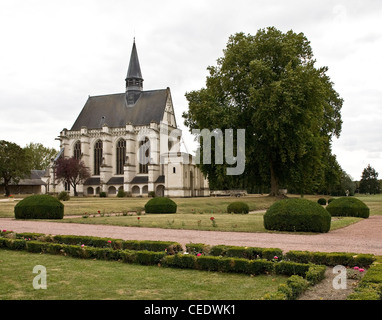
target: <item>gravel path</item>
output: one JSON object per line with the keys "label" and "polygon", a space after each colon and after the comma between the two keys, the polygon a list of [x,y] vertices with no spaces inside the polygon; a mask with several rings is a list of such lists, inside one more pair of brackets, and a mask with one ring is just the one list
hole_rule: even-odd
{"label": "gravel path", "polygon": [[184,245],[191,242],[196,243],[203,243],[211,245],[225,244],[229,245],[263,247],[268,248],[274,247],[279,248],[286,252],[290,250],[306,250],[311,251],[369,253],[382,255],[382,216],[370,216],[370,217],[350,226],[323,234],[303,235],[280,233],[255,233],[185,230],[135,227],[129,227],[67,223],[36,221],[24,221],[11,218],[0,218],[0,229],[12,230],[16,232],[32,232],[50,234],[84,235],[115,238],[127,240],[157,240],[176,241]]}

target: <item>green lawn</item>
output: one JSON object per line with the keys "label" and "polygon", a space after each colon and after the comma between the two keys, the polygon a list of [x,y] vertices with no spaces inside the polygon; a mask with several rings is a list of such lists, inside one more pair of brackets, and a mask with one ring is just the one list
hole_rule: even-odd
{"label": "green lawn", "polygon": [[[287,278],[283,276],[271,275],[261,275],[254,277],[246,275],[166,268],[155,266],[145,266],[108,261],[87,260],[44,254],[36,254],[20,251],[12,251],[1,249],[0,254],[0,300],[57,300],[61,299],[72,300],[98,300],[103,299],[124,300],[139,300],[148,299],[169,300],[173,299],[188,300],[259,300],[266,292],[275,291],[280,283],[285,283]],[[33,278],[38,275],[32,273],[35,265],[43,265],[47,271],[47,290],[41,289],[37,290],[33,288]]]}
{"label": "green lawn", "polygon": [[[183,198],[174,198],[178,206],[177,214],[150,214],[138,216],[122,215],[132,212],[141,212],[149,198],[76,198],[72,197],[70,201],[65,201],[65,217],[87,215],[88,218],[67,218],[61,221],[68,223],[73,222],[77,223],[151,227],[183,229],[250,232],[269,232],[263,228],[263,212],[251,213],[247,215],[239,214],[230,214],[226,212],[227,205],[234,201],[245,201],[249,206],[251,211],[265,210],[278,199],[264,195],[250,195],[239,199],[232,197]],[[371,208],[371,214],[382,214],[382,195],[375,196],[363,196],[359,197]],[[343,217],[332,219],[331,230],[341,228],[360,220],[361,218]],[[13,209],[18,200],[8,202],[0,201],[0,217],[14,217]],[[315,201],[322,196],[313,196],[309,195],[305,198]],[[209,218],[214,217],[215,225]],[[300,197],[291,195],[289,197]]]}

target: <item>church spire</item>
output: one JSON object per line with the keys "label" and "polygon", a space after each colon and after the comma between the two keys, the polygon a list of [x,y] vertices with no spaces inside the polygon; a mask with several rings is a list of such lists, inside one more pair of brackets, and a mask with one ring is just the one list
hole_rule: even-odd
{"label": "church spire", "polygon": [[[131,92],[139,95],[143,88],[143,80],[139,62],[136,46],[135,41],[135,37],[134,39],[133,46],[132,48],[129,65],[126,78],[125,80],[126,82],[126,94]],[[135,99],[134,104],[136,100],[137,99]]]}

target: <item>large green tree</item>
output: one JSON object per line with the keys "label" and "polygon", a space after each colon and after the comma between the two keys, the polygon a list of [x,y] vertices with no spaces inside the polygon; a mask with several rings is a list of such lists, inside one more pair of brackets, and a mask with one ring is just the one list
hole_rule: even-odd
{"label": "large green tree", "polygon": [[[330,150],[332,136],[339,136],[342,124],[340,112],[343,101],[335,90],[327,73],[328,67],[316,67],[310,43],[302,33],[297,34],[292,31],[284,33],[273,27],[259,30],[255,35],[238,33],[230,37],[223,56],[217,60],[217,66],[210,66],[205,88],[185,93],[190,107],[183,115],[187,126],[191,129],[208,129],[221,128],[246,129],[245,141],[246,165],[242,179],[251,180],[257,179],[258,184],[270,183],[272,195],[278,195],[280,186],[294,185],[304,192],[308,185],[319,175],[323,176],[324,158]],[[202,165],[201,169],[214,181],[225,180],[218,165]],[[230,181],[236,178],[226,177]]]}
{"label": "large green tree", "polygon": [[0,183],[4,184],[5,192],[6,196],[10,196],[10,189],[9,187],[11,183],[17,183],[31,173],[30,159],[26,151],[15,143],[9,142],[4,140],[0,140]]}
{"label": "large green tree", "polygon": [[49,166],[51,159],[59,152],[53,148],[49,148],[40,143],[29,143],[25,148],[30,158],[31,163],[31,167],[36,170],[44,170]]}

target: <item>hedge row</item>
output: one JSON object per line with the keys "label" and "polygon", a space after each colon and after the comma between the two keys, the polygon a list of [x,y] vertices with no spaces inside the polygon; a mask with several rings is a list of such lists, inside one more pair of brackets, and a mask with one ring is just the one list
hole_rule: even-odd
{"label": "hedge row", "polygon": [[301,251],[295,251],[293,250],[286,253],[285,258],[291,261],[302,263],[311,263],[315,264],[331,266],[342,265],[352,267],[356,266],[363,267],[367,267],[371,265],[375,260],[375,256],[371,254],[342,253],[333,253]]}
{"label": "hedge row", "polygon": [[145,250],[140,251],[130,250],[115,250],[111,248],[105,248],[64,244],[49,242],[44,242],[32,240],[28,241],[21,239],[16,239],[0,238],[0,248],[5,248],[13,250],[25,250],[34,253],[44,253],[68,256],[78,258],[89,259],[112,260],[118,260],[130,263],[136,263],[144,265],[155,265],[159,263],[164,256],[166,256],[166,252],[157,252]]}
{"label": "hedge row", "polygon": [[59,235],[53,236],[40,233],[16,233],[15,236],[18,239],[39,240],[37,241],[50,242],[72,245],[82,245],[100,248],[125,249],[142,251],[140,250],[145,250],[157,252],[165,251],[169,254],[174,254],[183,251],[182,245],[176,242],[162,241],[156,241],[144,240],[140,241],[136,240],[126,240],[109,238],[105,238],[89,236],[63,235]]}
{"label": "hedge row", "polygon": [[277,291],[275,292],[265,294],[262,299],[265,300],[295,300],[303,292],[309,287],[309,282],[302,277],[297,275],[294,275],[288,278],[286,284],[280,284]]}
{"label": "hedge row", "polygon": [[172,267],[186,269],[193,269],[209,271],[227,272],[231,272],[249,274],[253,274],[255,275],[273,272],[274,269],[273,262],[262,259],[254,260],[250,260],[242,258],[228,258],[213,256],[198,256],[187,254],[177,254],[170,256],[165,256],[162,260],[162,265],[168,267]]}
{"label": "hedge row", "polygon": [[372,264],[365,275],[360,282],[359,286],[355,290],[355,291],[346,298],[349,300],[382,300],[382,264]]}
{"label": "hedge row", "polygon": [[200,243],[191,243],[186,245],[186,252],[195,254],[199,253],[206,254],[213,256],[231,257],[240,258],[251,259],[249,260],[259,259],[274,260],[277,256],[276,260],[280,261],[283,255],[282,250],[278,248],[269,248],[247,247],[236,246],[222,245],[218,245],[211,247],[207,245]]}
{"label": "hedge row", "polygon": [[32,240],[0,238],[0,248],[5,248],[13,250],[25,250],[29,252],[55,254],[87,259],[120,260],[124,262],[135,263],[146,265],[154,265],[159,263],[164,266],[171,267],[202,270],[251,274],[255,275],[275,272],[276,274],[289,275],[298,275],[306,277],[312,265],[284,261],[277,263],[263,259],[251,260],[243,258],[233,258],[213,256],[197,256],[189,254],[183,254],[167,255],[165,251],[160,252],[156,252],[145,250],[140,251],[130,250],[117,250],[110,248],[104,248],[81,245],[64,244]]}

